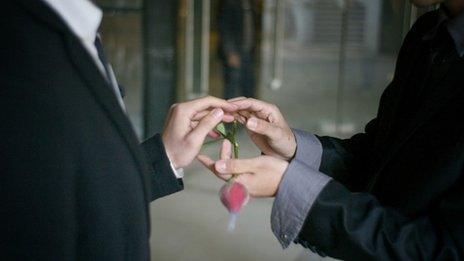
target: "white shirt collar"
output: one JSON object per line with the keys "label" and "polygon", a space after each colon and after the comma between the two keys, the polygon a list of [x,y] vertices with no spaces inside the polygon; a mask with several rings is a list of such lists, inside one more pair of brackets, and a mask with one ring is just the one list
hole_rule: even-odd
{"label": "white shirt collar", "polygon": [[97,34],[103,15],[101,10],[89,0],[42,0],[52,8],[64,21],[72,31],[77,37],[84,41],[90,41],[93,43]]}
{"label": "white shirt collar", "polygon": [[[100,71],[105,78],[112,83],[113,90],[119,102],[125,111],[125,107],[122,98],[118,89],[118,85],[112,69],[110,75],[107,75],[103,64],[98,55],[98,52],[94,44],[102,18],[103,14],[101,10],[91,2],[88,0],[42,0],[60,16],[70,29],[79,39],[83,46],[88,52],[94,61]],[[109,64],[107,66],[111,68]]]}

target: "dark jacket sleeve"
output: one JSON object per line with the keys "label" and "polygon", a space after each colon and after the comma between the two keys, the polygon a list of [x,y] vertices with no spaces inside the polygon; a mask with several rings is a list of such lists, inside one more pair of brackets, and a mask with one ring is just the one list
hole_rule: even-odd
{"label": "dark jacket sleeve", "polygon": [[344,185],[352,191],[362,191],[366,187],[366,183],[369,179],[368,175],[373,172],[377,162],[384,153],[381,148],[389,132],[390,124],[394,115],[396,106],[399,101],[398,97],[401,92],[401,83],[408,73],[411,67],[411,57],[417,48],[417,40],[421,38],[435,23],[437,12],[433,11],[422,15],[416,22],[406,36],[397,59],[394,77],[381,96],[377,117],[367,124],[364,133],[357,134],[348,139],[341,139],[330,137],[318,137],[323,147],[323,152],[321,162],[320,171],[330,176]]}
{"label": "dark jacket sleeve", "polygon": [[297,242],[333,257],[345,260],[464,260],[464,207],[463,180],[461,179],[452,190],[448,191],[430,212],[413,217],[407,217],[396,210],[387,207],[381,206],[374,196],[366,193],[352,193],[339,183],[332,180],[321,193],[308,214],[305,225],[301,231]]}
{"label": "dark jacket sleeve", "polygon": [[158,133],[141,144],[145,152],[150,165],[152,168],[152,172],[150,177],[151,185],[151,200],[155,200],[162,197],[172,194],[179,191],[183,189],[183,183],[181,179],[177,179],[170,165],[169,159],[168,159],[160,136]]}
{"label": "dark jacket sleeve", "polygon": [[326,136],[322,137],[318,137],[323,147],[319,170],[323,173],[330,176],[344,185],[353,191],[361,191],[366,186],[365,182],[368,180],[367,173],[371,173],[369,170],[370,162],[365,160],[376,154],[371,145],[374,140],[374,136],[377,131],[377,119],[374,119],[368,124],[364,133],[357,134],[349,139],[340,139]]}

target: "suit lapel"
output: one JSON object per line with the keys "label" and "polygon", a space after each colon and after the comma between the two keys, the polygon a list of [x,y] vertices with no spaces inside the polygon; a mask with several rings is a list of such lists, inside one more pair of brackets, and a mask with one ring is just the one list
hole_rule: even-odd
{"label": "suit lapel", "polygon": [[66,35],[66,42],[70,58],[91,92],[112,121],[113,125],[124,139],[139,167],[141,176],[144,186],[146,197],[149,195],[149,183],[146,164],[140,150],[139,142],[134,132],[131,124],[114,94],[93,60],[88,53],[73,35]]}
{"label": "suit lapel", "polygon": [[442,78],[446,78],[447,75],[451,75],[454,77],[449,77],[440,82],[439,86],[435,86],[433,90],[427,95],[412,122],[400,136],[397,142],[394,143],[391,149],[388,153],[368,188],[370,191],[375,184],[380,174],[391,161],[403,146],[404,146],[420,127],[447,105],[450,100],[463,90],[464,82],[464,77],[460,77],[464,72],[464,67],[462,58],[456,58],[458,59],[442,71]]}
{"label": "suit lapel", "polygon": [[48,7],[40,1],[18,0],[22,7],[26,9],[37,18],[54,29],[61,32],[64,37],[65,42],[71,61],[89,89],[92,93],[97,101],[110,119],[114,126],[125,141],[138,167],[144,190],[146,206],[148,206],[148,200],[150,192],[149,172],[140,148],[138,139],[136,137],[131,124],[123,111],[112,90],[97,67],[91,56],[63,22],[59,16]]}

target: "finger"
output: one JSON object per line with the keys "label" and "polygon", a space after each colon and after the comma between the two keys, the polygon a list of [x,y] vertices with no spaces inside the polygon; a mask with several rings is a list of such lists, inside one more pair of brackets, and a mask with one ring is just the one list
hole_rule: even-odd
{"label": "finger", "polygon": [[191,121],[190,124],[190,126],[193,130],[199,123],[199,121]]}
{"label": "finger", "polygon": [[238,112],[234,114],[235,119],[237,119],[240,123],[245,124],[246,124],[246,122],[248,118],[246,115],[250,113],[243,111],[239,112]]}
{"label": "finger", "polygon": [[242,159],[219,160],[215,164],[215,169],[218,173],[223,174],[234,174],[253,173],[258,169],[259,169],[262,164],[261,163],[261,157],[256,157],[258,158]]}
{"label": "finger", "polygon": [[225,113],[223,117],[222,121],[228,123],[233,122],[235,120],[235,116],[234,115],[229,113]]}
{"label": "finger", "polygon": [[272,157],[285,160],[289,160],[277,153],[276,152],[263,137],[264,136],[254,133],[253,133],[250,131],[248,131],[250,137],[253,142],[259,149],[264,155],[272,156]]}
{"label": "finger", "polygon": [[223,110],[230,111],[235,111],[237,107],[234,105],[222,99],[220,99],[216,97],[211,96],[207,96],[202,98],[201,98],[187,102],[185,103],[186,107],[190,108],[196,112],[205,110],[209,108],[222,108]]}
{"label": "finger", "polygon": [[214,166],[215,162],[216,161],[212,160],[210,157],[201,154],[197,156],[197,160],[201,162],[202,164],[213,172],[215,172]]}
{"label": "finger", "polygon": [[231,142],[229,140],[225,139],[223,142],[221,149],[220,158],[222,160],[227,160],[231,158],[232,148]]}
{"label": "finger", "polygon": [[212,130],[213,131],[208,132],[208,136],[211,138],[216,139],[220,137],[221,135],[216,132]]}
{"label": "finger", "polygon": [[234,102],[235,101],[247,99],[247,98],[243,96],[239,96],[241,97],[237,97],[226,100],[229,102]]}
{"label": "finger", "polygon": [[245,125],[247,120],[246,118],[242,116],[237,114],[235,117],[236,120],[240,123],[244,125]]}
{"label": "finger", "polygon": [[[190,119],[193,121],[199,121],[212,112],[209,110],[203,110],[205,111],[198,112]],[[224,113],[222,121],[227,122],[232,122],[235,118],[233,114],[228,113]]]}
{"label": "finger", "polygon": [[238,111],[237,113],[242,116],[248,118],[252,116],[253,114],[250,112],[246,111],[242,110],[244,111]]}
{"label": "finger", "polygon": [[273,105],[269,103],[259,100],[252,98],[247,98],[245,99],[238,99],[233,101],[229,101],[229,103],[236,105],[238,110],[243,110],[260,111],[266,109],[271,109]]}
{"label": "finger", "polygon": [[219,178],[225,181],[229,180],[230,179],[230,175],[220,175],[215,171],[214,167],[215,161],[213,160],[209,157],[205,155],[198,155],[197,158],[198,162],[199,161]]}
{"label": "finger", "polygon": [[[208,136],[214,139],[221,137],[221,135],[217,132],[214,130],[210,130],[212,131],[208,132]],[[198,126],[199,122],[197,121],[191,121],[190,123],[190,127],[191,129],[195,129]]]}
{"label": "finger", "polygon": [[269,116],[272,115],[278,115],[278,109],[275,105],[262,101],[251,98],[246,98],[248,99],[238,100],[233,102],[229,102],[237,106],[237,110],[241,111],[245,111],[254,112],[256,115],[265,120],[268,120]]}
{"label": "finger", "polygon": [[194,116],[190,119],[194,121],[198,121],[200,120],[206,116],[212,111],[208,110],[204,110],[202,111],[196,112]]}
{"label": "finger", "polygon": [[187,135],[186,139],[193,142],[203,141],[208,134],[209,133],[216,127],[216,125],[220,123],[223,117],[223,113],[225,113],[220,109],[217,108],[212,111],[211,111],[209,115],[204,117],[192,131]]}
{"label": "finger", "polygon": [[[199,124],[201,119],[199,120],[194,120],[190,121],[190,127],[191,129],[195,129]],[[214,129],[210,131],[211,135],[215,135],[212,133],[217,133],[216,130],[217,129]],[[223,122],[224,120],[225,115],[222,120]],[[210,111],[209,113],[211,113]]]}
{"label": "finger", "polygon": [[282,129],[277,126],[273,124],[255,117],[252,117],[247,120],[246,124],[246,128],[253,132],[264,135],[270,138],[271,139],[279,139],[282,135],[281,136]]}

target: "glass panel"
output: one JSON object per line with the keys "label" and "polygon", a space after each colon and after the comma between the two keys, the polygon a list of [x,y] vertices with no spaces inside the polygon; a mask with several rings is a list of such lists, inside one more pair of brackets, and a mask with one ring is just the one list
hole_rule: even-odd
{"label": "glass panel", "polygon": [[139,137],[141,137],[142,129],[142,91],[143,77],[142,44],[142,38],[141,15],[139,12],[125,12],[109,13],[105,12],[100,30],[107,55],[112,66],[119,84],[123,86],[125,90],[125,102],[127,111]]}
{"label": "glass panel", "polygon": [[[280,57],[273,57],[275,29],[274,23],[278,13],[277,4],[280,0],[267,0],[264,7],[265,12],[263,21],[262,70],[261,91],[263,99],[276,103],[280,107],[292,126],[320,134],[347,137],[362,130],[367,122],[375,117],[380,96],[384,89],[392,79],[396,57],[403,37],[403,30],[405,3],[393,5],[391,1],[371,0],[284,0],[283,39],[282,49]],[[273,61],[282,63],[283,72],[281,89],[271,91]]]}
{"label": "glass panel", "polygon": [[209,88],[209,59],[210,55],[209,51],[210,39],[210,0],[180,0],[178,36],[178,69],[179,73],[178,84],[178,95],[181,100],[190,99],[206,95]]}

